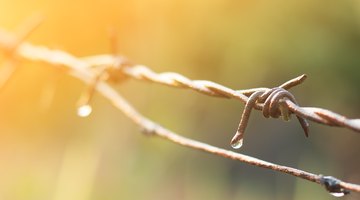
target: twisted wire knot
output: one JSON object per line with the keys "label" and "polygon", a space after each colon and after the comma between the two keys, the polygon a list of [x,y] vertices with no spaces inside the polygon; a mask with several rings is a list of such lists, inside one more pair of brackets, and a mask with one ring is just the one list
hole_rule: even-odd
{"label": "twisted wire knot", "polygon": [[296,101],[294,96],[288,91],[282,88],[276,87],[265,92],[260,96],[258,97],[257,102],[260,103],[264,103],[262,111],[264,117],[267,118],[271,117],[273,118],[277,118],[281,115],[284,121],[289,121],[290,119],[290,114],[291,114],[285,104],[285,99],[288,99],[297,105],[298,105]]}
{"label": "twisted wire knot", "polygon": [[[290,101],[295,104],[298,105],[298,104],[293,95],[289,91],[283,88],[289,88],[294,86],[300,83],[295,82],[291,82],[291,83],[283,85],[279,87],[275,87],[271,89],[260,89],[248,94],[249,96],[244,108],[238,128],[230,143],[232,147],[237,149],[241,147],[243,143],[243,139],[245,130],[251,113],[252,108],[256,105],[260,105],[264,117],[267,118],[271,117],[274,118],[278,118],[281,116],[284,121],[289,121],[293,112],[287,107],[286,101]],[[306,137],[308,137],[308,129],[309,125],[306,119],[300,116],[296,115],[298,120],[302,127],[304,131]]]}

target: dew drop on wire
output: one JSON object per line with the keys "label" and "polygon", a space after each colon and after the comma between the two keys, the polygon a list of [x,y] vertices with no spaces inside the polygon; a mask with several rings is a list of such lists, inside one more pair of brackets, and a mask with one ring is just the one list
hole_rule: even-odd
{"label": "dew drop on wire", "polygon": [[331,195],[335,197],[342,197],[346,194],[343,192],[330,192]]}
{"label": "dew drop on wire", "polygon": [[289,122],[291,118],[291,116],[287,107],[286,107],[281,104],[279,107],[279,108],[281,115],[282,118],[285,122]]}
{"label": "dew drop on wire", "polygon": [[91,114],[92,110],[92,107],[90,105],[86,104],[84,105],[83,105],[79,107],[78,106],[77,112],[78,116],[83,117],[87,117]]}
{"label": "dew drop on wire", "polygon": [[237,141],[232,144],[231,145],[232,148],[237,149],[241,148],[243,144],[243,139],[241,139]]}

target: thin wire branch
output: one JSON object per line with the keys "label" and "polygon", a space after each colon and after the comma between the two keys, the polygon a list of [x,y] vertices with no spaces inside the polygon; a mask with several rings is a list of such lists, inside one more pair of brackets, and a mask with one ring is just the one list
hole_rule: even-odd
{"label": "thin wire branch", "polygon": [[[350,191],[360,192],[360,185],[344,182],[333,177],[318,175],[290,167],[279,165],[235,152],[223,149],[178,135],[178,134],[159,125],[142,115],[136,110],[117,92],[106,82],[100,80],[95,86],[97,91],[111,102],[115,107],[121,111],[136,124],[143,129],[143,132],[150,135],[155,135],[180,145],[192,148],[234,160],[288,174],[322,185],[331,193],[347,194]],[[108,56],[96,56],[84,59],[80,59],[68,53],[62,51],[49,49],[43,46],[35,46],[28,43],[23,43],[18,46],[16,51],[19,56],[25,59],[36,61],[40,61],[58,66],[66,66],[69,70],[69,74],[81,80],[87,84],[91,84],[96,77],[96,73],[91,69],[95,65],[106,65],[111,66],[123,58]],[[235,98],[244,102],[248,101],[248,96],[263,88],[243,91],[236,91],[213,82],[200,80],[192,81],[181,75],[174,73],[168,73],[156,74],[145,66],[123,67],[124,72],[131,77],[143,80],[148,80],[176,87],[190,88],[196,91],[210,95],[231,98]],[[359,120],[350,120],[326,110],[317,108],[301,108],[291,101],[286,101],[286,105],[288,105],[290,110],[299,115],[308,119],[324,123],[324,124],[351,127],[355,127],[354,130],[359,131]],[[0,36],[0,49],[6,42],[6,38]],[[290,81],[282,85],[284,88],[292,86],[294,83]],[[259,103],[255,108],[260,109],[265,105]],[[265,90],[270,90],[266,87]]]}

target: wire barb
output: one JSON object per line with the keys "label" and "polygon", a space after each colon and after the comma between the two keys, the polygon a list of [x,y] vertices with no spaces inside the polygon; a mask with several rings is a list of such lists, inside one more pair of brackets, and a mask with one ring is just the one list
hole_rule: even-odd
{"label": "wire barb", "polygon": [[257,91],[250,95],[250,96],[246,104],[240,120],[239,126],[236,133],[233,137],[230,143],[230,144],[233,148],[237,149],[241,147],[243,143],[243,136],[249,119],[251,112],[251,110],[255,104],[255,103],[258,99],[264,92],[260,91]]}

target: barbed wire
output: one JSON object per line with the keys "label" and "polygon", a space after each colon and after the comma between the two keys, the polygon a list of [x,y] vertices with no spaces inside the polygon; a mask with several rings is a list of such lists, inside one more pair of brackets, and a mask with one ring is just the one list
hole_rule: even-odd
{"label": "barbed wire", "polygon": [[40,61],[58,66],[63,66],[67,68],[69,74],[83,81],[91,87],[85,100],[81,100],[82,104],[86,105],[92,96],[90,93],[95,89],[106,98],[117,108],[140,127],[141,127],[144,133],[161,137],[180,145],[203,151],[256,166],[273,170],[288,174],[314,182],[322,185],[331,193],[338,196],[346,194],[350,191],[360,192],[360,185],[345,182],[330,176],[317,175],[297,169],[268,162],[252,157],[216,147],[178,135],[178,134],[161,126],[142,115],[135,109],[117,92],[104,80],[113,81],[120,81],[127,77],[158,83],[174,87],[191,89],[198,92],[211,96],[236,99],[246,104],[240,123],[239,128],[232,141],[232,145],[237,142],[242,142],[242,138],[251,109],[252,108],[262,111],[265,117],[270,117],[277,118],[281,116],[284,120],[288,120],[291,114],[295,114],[298,118],[307,136],[308,132],[308,124],[306,119],[326,125],[345,127],[360,133],[360,119],[350,119],[326,109],[310,107],[299,107],[293,96],[287,90],[305,81],[306,75],[303,75],[284,83],[278,87],[272,88],[258,88],[243,90],[234,90],[214,82],[203,80],[192,80],[180,74],[171,72],[161,73],[155,73],[149,68],[143,65],[135,65],[130,63],[125,57],[110,55],[99,55],[82,58],[78,58],[64,51],[50,49],[44,46],[37,46],[24,42],[25,36],[19,39],[8,33],[0,31],[0,47],[12,60],[18,57],[35,61]]}
{"label": "barbed wire", "polygon": [[[266,88],[257,88],[242,90],[235,90],[211,81],[203,80],[192,80],[180,74],[172,72],[158,73],[153,72],[151,69],[143,65],[135,65],[127,64],[122,66],[118,73],[124,73],[128,76],[137,80],[148,81],[178,88],[184,88],[193,90],[210,96],[228,98],[232,98],[245,103],[249,100],[249,96],[255,92],[260,91],[269,91],[272,89]],[[311,107],[301,107],[289,99],[286,99],[284,102],[288,109],[296,115],[321,124],[332,126],[344,127],[360,133],[360,119],[351,119],[326,109]],[[123,57],[118,57],[110,55],[99,55],[83,58],[82,58],[88,65],[88,67],[97,66],[112,66],[116,63],[129,63],[127,59]],[[279,87],[287,90],[301,83],[306,79],[306,75],[302,75],[298,77],[282,84]],[[258,110],[263,110],[265,103],[257,102],[253,107]]]}

